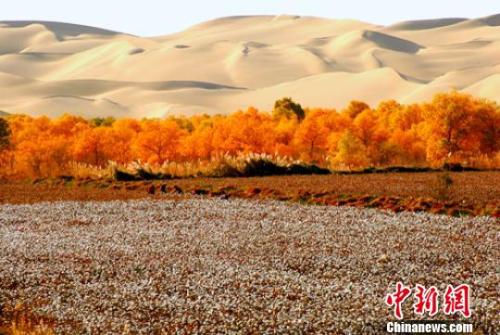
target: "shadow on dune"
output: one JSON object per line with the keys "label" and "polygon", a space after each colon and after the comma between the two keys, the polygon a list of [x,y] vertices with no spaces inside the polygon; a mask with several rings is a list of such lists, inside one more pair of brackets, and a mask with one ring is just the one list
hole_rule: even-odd
{"label": "shadow on dune", "polygon": [[0,26],[15,28],[20,28],[28,26],[34,24],[39,24],[45,26],[49,30],[53,32],[59,40],[63,40],[67,37],[73,37],[84,34],[112,36],[122,34],[122,33],[105,29],[82,25],[73,24],[47,21],[0,21]]}

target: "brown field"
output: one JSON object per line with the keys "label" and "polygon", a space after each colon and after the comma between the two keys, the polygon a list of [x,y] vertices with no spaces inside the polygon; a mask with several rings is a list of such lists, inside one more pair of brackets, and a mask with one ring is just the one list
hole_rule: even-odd
{"label": "brown field", "polygon": [[265,198],[296,201],[307,203],[343,206],[370,207],[401,211],[426,211],[443,214],[459,215],[463,214],[476,215],[490,215],[496,217],[500,216],[500,172],[465,172],[448,174],[451,180],[447,185],[444,173],[397,173],[346,175],[257,177],[247,178],[209,178],[177,179],[165,181],[123,182],[108,181],[51,179],[32,182],[0,182],[0,204],[4,203],[15,204],[70,200],[81,201],[94,200],[101,201],[172,197],[185,197],[193,194],[214,196],[252,198]]}

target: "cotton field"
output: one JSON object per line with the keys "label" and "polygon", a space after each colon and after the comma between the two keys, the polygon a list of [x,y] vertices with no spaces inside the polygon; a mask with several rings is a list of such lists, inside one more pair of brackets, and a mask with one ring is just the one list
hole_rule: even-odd
{"label": "cotton field", "polygon": [[[500,322],[500,303],[497,296],[500,283],[500,232],[498,220],[484,217],[456,218],[419,213],[392,213],[369,209],[310,206],[270,201],[208,199],[195,197],[187,200],[143,200],[100,202],[63,202],[0,206],[0,306],[12,306],[21,303],[31,308],[33,312],[55,320],[57,334],[220,334],[279,333],[358,334],[381,333],[386,322],[394,318],[392,310],[384,303],[384,298],[399,280],[409,285],[434,285],[442,291],[448,285],[469,284],[472,291],[472,324],[484,333],[495,333]],[[408,319],[416,319],[411,302],[404,304],[404,312]],[[438,314],[433,319],[446,319],[446,315]]]}

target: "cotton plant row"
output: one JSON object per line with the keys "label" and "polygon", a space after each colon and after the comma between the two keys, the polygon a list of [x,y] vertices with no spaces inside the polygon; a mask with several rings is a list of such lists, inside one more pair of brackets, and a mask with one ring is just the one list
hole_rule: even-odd
{"label": "cotton plant row", "polygon": [[[472,317],[464,322],[474,324],[476,331],[492,335],[499,322],[498,277],[493,270],[500,256],[498,246],[498,224],[492,217],[458,218],[420,213],[392,213],[369,209],[338,207],[304,206],[279,202],[193,198],[186,200],[40,203],[32,205],[0,205],[0,304],[7,308],[20,303],[31,308],[32,313],[55,321],[57,334],[269,334],[273,333],[350,334],[380,334],[384,321],[393,318],[393,309],[384,303],[384,297],[394,291],[396,283],[432,285],[444,291],[448,285],[470,284],[472,291]],[[409,300],[403,307],[404,316],[428,319],[428,315],[414,316],[412,304]],[[442,320],[448,316],[439,314],[432,319]]]}

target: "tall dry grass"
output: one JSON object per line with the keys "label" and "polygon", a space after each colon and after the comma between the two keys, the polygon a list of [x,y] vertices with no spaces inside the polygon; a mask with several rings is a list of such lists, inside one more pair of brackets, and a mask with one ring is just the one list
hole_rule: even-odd
{"label": "tall dry grass", "polygon": [[310,165],[300,161],[293,160],[287,157],[274,156],[263,154],[250,154],[233,156],[227,154],[207,160],[203,160],[180,162],[166,162],[161,165],[153,165],[139,161],[128,164],[120,164],[110,161],[107,166],[103,168],[75,162],[69,164],[68,170],[68,174],[73,177],[79,179],[106,179],[129,180],[160,179],[206,177],[244,177],[274,175],[299,174],[325,174],[329,173],[329,169],[324,169],[314,165]]}

